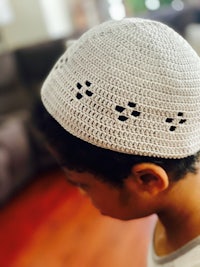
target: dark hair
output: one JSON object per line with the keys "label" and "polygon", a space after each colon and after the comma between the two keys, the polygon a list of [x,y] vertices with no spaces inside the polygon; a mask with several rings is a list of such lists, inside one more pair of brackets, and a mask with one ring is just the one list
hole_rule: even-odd
{"label": "dark hair", "polygon": [[132,166],[138,163],[146,162],[150,163],[154,163],[164,168],[168,173],[172,173],[172,177],[173,181],[177,181],[183,177],[188,172],[196,173],[195,163],[199,160],[200,152],[194,155],[181,159],[167,159],[143,156],[125,154],[101,148],[88,143],[70,134],[48,113],[41,102],[40,100],[36,105],[34,110],[33,117],[34,123],[44,137],[47,142],[59,156],[59,163],[69,169],[81,172],[87,171],[98,176],[102,180],[110,183],[116,186],[122,186],[124,178],[127,178],[131,171]]}

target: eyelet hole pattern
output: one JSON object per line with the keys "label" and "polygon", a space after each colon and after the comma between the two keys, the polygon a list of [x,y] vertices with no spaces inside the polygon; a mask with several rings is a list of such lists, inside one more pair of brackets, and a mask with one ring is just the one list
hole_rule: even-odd
{"label": "eyelet hole pattern", "polygon": [[131,110],[129,114],[130,114],[129,116],[125,116],[124,114],[118,116],[118,120],[122,121],[123,122],[127,121],[127,120],[132,117],[131,116],[136,118],[140,116],[141,112],[137,110],[137,104],[135,102],[129,101],[125,107],[123,106],[117,105],[116,104],[115,109],[118,113],[122,113],[125,112],[126,109],[130,110],[131,107]]}
{"label": "eyelet hole pattern", "polygon": [[77,82],[76,84],[76,88],[77,88],[79,92],[76,93],[76,97],[78,100],[82,99],[85,95],[89,97],[91,97],[93,94],[93,92],[87,88],[91,87],[92,83],[90,81],[86,80],[83,86],[80,82]]}
{"label": "eyelet hole pattern", "polygon": [[179,118],[184,116],[184,113],[182,112],[178,112],[177,115],[178,116],[174,118],[170,117],[166,118],[165,122],[170,124],[173,123],[173,125],[170,125],[169,130],[170,131],[172,132],[176,130],[179,125],[182,124],[186,123],[187,120],[183,118]]}

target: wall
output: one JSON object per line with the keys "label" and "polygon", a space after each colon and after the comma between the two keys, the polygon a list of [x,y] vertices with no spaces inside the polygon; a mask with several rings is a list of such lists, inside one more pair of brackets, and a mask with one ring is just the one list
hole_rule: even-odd
{"label": "wall", "polygon": [[43,17],[40,6],[38,0],[10,0],[11,6],[13,10],[14,19],[11,23],[4,26],[1,31],[2,38],[5,44],[9,50],[15,49],[16,48],[30,45],[39,41],[44,41],[42,40],[48,39],[48,35]]}

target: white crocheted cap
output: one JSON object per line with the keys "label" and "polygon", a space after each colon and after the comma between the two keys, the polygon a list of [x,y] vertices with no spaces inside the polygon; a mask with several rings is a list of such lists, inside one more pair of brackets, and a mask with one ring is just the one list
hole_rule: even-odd
{"label": "white crocheted cap", "polygon": [[183,158],[193,154],[200,150],[200,59],[196,53],[182,37],[169,27],[159,22],[136,18],[117,21],[109,21],[93,28],[84,34],[81,38],[71,45],[58,61],[47,78],[41,90],[42,101],[47,110],[64,129],[73,135],[96,146],[128,154],[132,154],[168,158]]}

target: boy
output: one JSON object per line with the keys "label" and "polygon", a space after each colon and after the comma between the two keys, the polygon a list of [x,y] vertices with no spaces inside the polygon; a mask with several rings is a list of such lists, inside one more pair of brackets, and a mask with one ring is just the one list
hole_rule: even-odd
{"label": "boy", "polygon": [[38,124],[43,132],[53,153],[65,170],[68,181],[86,191],[96,207],[104,214],[118,219],[127,220],[144,217],[155,213],[159,216],[148,258],[148,266],[180,266],[195,267],[200,266],[200,172],[199,168],[200,148],[200,60],[198,56],[186,41],[166,25],[153,21],[136,18],[119,21],[109,21],[95,27],[84,34],[80,39],[70,46],[54,67],[42,87],[41,94],[43,104],[39,109]]}

